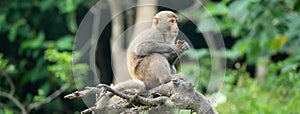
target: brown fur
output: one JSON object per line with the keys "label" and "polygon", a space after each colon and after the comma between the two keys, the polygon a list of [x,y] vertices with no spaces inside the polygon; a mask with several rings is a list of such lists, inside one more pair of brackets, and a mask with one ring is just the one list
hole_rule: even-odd
{"label": "brown fur", "polygon": [[[139,91],[137,93],[145,92],[146,89],[150,89],[166,82],[170,81],[171,77],[175,77],[184,78],[182,74],[175,74],[176,72],[173,62],[181,53],[189,48],[188,44],[184,41],[178,41],[175,46],[175,40],[177,36],[178,28],[175,13],[168,11],[163,11],[154,16],[153,22],[153,27],[140,33],[137,37],[133,40],[128,49],[127,56],[127,60],[128,68],[133,80],[129,80],[118,84],[114,87],[115,90],[120,91],[128,89],[134,89]],[[114,95],[111,93],[107,93],[98,101],[96,107],[100,110],[104,108],[108,103],[109,99]],[[168,21],[172,18],[176,22],[172,24]]]}
{"label": "brown fur", "polygon": [[[151,29],[146,30],[141,33],[133,40],[128,49],[127,56],[127,62],[129,71],[133,79],[143,81],[147,89],[150,89],[157,86],[169,81],[176,71],[173,64],[173,58],[178,57],[179,51],[175,44],[175,40],[177,36],[179,30],[178,30],[176,14],[170,11],[162,11],[155,15],[153,19],[153,25]],[[174,20],[174,23],[170,22],[170,20]],[[184,46],[188,46],[187,42]],[[186,50],[185,48],[180,50]]]}

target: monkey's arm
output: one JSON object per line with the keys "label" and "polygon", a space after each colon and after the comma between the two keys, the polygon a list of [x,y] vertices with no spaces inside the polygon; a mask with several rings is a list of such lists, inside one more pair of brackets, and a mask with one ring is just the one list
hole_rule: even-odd
{"label": "monkey's arm", "polygon": [[165,43],[165,42],[146,41],[146,42],[141,43],[135,47],[135,49],[133,50],[136,55],[139,56],[143,57],[148,55],[152,53],[167,54],[178,55],[176,54],[180,52],[179,51],[176,47],[175,45]]}
{"label": "monkey's arm", "polygon": [[178,59],[179,57],[184,51],[189,50],[189,45],[186,41],[182,40],[178,40],[176,43],[176,45],[170,44],[163,42],[152,41],[148,41],[141,43],[135,47],[134,52],[137,56],[143,57],[148,55],[152,53],[158,53],[162,55],[167,59],[169,63],[173,65]]}
{"label": "monkey's arm", "polygon": [[190,46],[189,45],[186,41],[182,40],[178,40],[176,43],[176,47],[178,51],[177,53],[173,53],[162,55],[165,56],[171,65],[175,64],[175,63],[179,58],[182,53],[188,50],[189,50]]}

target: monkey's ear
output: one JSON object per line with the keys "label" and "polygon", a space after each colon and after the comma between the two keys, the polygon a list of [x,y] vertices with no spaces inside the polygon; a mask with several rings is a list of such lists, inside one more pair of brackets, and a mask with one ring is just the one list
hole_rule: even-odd
{"label": "monkey's ear", "polygon": [[159,18],[157,17],[153,17],[153,24],[155,25],[159,24],[158,23]]}

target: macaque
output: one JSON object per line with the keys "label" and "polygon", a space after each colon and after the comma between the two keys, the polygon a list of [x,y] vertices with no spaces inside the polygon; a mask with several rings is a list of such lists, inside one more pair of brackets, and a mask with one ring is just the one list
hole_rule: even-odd
{"label": "macaque", "polygon": [[170,81],[172,77],[181,76],[183,75],[176,75],[176,70],[174,66],[174,63],[177,59],[180,54],[189,49],[189,45],[186,41],[178,40],[175,45],[175,40],[178,34],[179,30],[177,23],[177,18],[176,14],[170,11],[161,11],[155,15],[153,19],[152,28],[146,30],[142,32],[133,40],[128,49],[127,56],[127,61],[129,72],[133,79],[143,81],[147,89],[150,89]]}
{"label": "macaque", "polygon": [[[133,40],[128,49],[127,56],[127,61],[129,72],[133,79],[118,84],[113,88],[118,91],[129,89],[136,89],[140,93],[170,81],[174,77],[183,79],[182,74],[176,74],[176,70],[174,66],[174,63],[178,58],[180,54],[189,49],[189,46],[187,42],[179,39],[175,45],[175,40],[177,36],[179,31],[177,23],[177,18],[176,14],[170,11],[162,11],[154,16],[152,28],[146,30],[142,32]],[[108,100],[114,95],[108,91],[98,102],[96,108],[101,110],[108,104]]]}

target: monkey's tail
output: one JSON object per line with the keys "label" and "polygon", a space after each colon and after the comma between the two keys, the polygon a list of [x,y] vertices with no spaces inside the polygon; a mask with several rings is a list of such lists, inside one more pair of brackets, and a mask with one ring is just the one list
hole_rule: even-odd
{"label": "monkey's tail", "polygon": [[141,81],[139,80],[131,79],[133,80],[128,80],[117,84],[117,85],[113,87],[115,90],[122,91],[128,89],[136,89],[140,91],[141,92],[146,90],[145,84]]}

